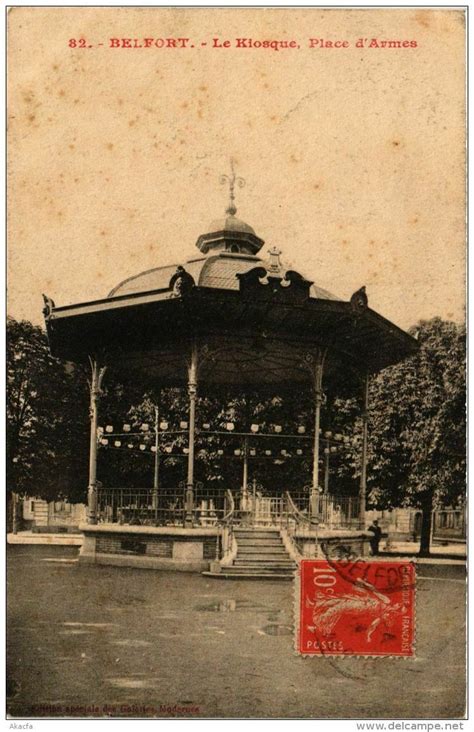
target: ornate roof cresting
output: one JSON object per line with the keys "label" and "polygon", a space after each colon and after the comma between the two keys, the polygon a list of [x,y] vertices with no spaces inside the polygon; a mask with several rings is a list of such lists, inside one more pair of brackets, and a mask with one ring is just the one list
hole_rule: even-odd
{"label": "ornate roof cresting", "polygon": [[168,288],[172,290],[171,297],[180,297],[187,294],[195,285],[195,279],[185,270],[183,266],[178,265],[176,271],[170,280]]}
{"label": "ornate roof cresting", "polygon": [[365,310],[368,306],[368,298],[366,292],[366,287],[364,286],[358,290],[351,295],[350,301],[352,308],[357,312]]}
{"label": "ornate roof cresting", "polygon": [[47,320],[51,317],[54,307],[55,309],[55,304],[53,300],[46,295],[44,294],[42,295],[44,302],[43,314],[46,321]]}

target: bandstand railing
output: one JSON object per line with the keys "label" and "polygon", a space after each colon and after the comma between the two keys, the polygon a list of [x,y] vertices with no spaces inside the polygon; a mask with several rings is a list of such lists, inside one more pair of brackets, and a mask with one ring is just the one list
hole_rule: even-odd
{"label": "bandstand railing", "polygon": [[286,519],[285,529],[291,534],[298,528],[309,530],[311,529],[311,519],[309,515],[304,513],[296,506],[290,493],[286,491],[285,496],[287,506]]}
{"label": "bandstand railing", "polygon": [[[195,489],[192,525],[196,527],[225,526],[231,532],[235,526],[278,527],[293,530],[304,530],[316,525],[332,529],[344,528],[359,529],[359,498],[326,494],[319,495],[316,500],[316,514],[310,517],[308,492],[292,493],[288,491],[278,496],[267,496],[247,497],[243,502],[241,492],[233,492],[220,488],[212,489],[198,484]],[[185,493],[183,489],[163,489],[157,494],[150,488],[107,488],[100,485],[97,490],[97,519],[99,523],[114,523],[127,525],[184,526],[186,513]]]}
{"label": "bandstand railing", "polygon": [[219,541],[217,545],[216,560],[227,557],[232,553],[234,539],[233,534],[235,515],[235,503],[233,495],[231,491],[227,489],[226,496],[228,510],[224,515],[222,519],[222,537],[221,541],[222,557],[220,556],[219,549]]}
{"label": "bandstand railing", "polygon": [[360,501],[359,497],[345,496],[320,495],[317,502],[318,518],[320,522],[329,528],[338,528],[357,529],[360,525]]}
{"label": "bandstand railing", "polygon": [[[348,496],[329,494],[320,494],[316,497],[315,506],[316,511],[314,515],[315,522],[327,528],[340,528],[355,529],[359,528],[360,522],[360,499],[356,496]],[[291,513],[295,514],[295,509],[300,522],[304,524],[309,519],[308,500],[308,491],[296,493],[287,493],[291,501],[290,507]]]}
{"label": "bandstand railing", "polygon": [[[113,523],[127,525],[174,526],[184,526],[185,518],[190,515],[185,506],[185,495],[183,490],[166,490],[156,494],[151,488],[106,488],[100,485],[97,490],[97,519],[99,523]],[[210,527],[224,524],[224,519],[231,513],[229,491],[219,490],[211,490],[205,491],[200,487],[196,492],[195,503],[192,513],[192,522],[194,527]]]}

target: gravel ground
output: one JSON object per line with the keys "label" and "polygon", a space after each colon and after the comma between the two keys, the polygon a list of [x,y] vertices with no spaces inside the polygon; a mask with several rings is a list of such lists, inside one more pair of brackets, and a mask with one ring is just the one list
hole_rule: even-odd
{"label": "gravel ground", "polygon": [[8,547],[8,709],[11,717],[135,717],[158,716],[206,717],[401,718],[456,718],[465,715],[465,588],[461,566],[421,567],[417,585],[417,659],[301,658],[293,653],[293,586],[291,582],[219,581],[194,574],[79,565],[76,547],[18,546]]}

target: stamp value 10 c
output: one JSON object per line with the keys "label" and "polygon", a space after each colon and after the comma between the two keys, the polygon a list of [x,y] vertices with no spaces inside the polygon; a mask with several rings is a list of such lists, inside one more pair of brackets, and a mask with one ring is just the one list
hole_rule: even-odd
{"label": "stamp value 10 c", "polygon": [[302,560],[299,569],[299,582],[296,650],[302,654],[326,656],[386,656],[407,657],[414,656],[415,624],[415,566],[412,562],[362,561],[352,563],[342,560]]}

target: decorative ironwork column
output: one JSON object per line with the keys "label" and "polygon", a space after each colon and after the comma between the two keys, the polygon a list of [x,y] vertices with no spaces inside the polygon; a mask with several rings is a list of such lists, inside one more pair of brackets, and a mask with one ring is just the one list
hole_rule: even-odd
{"label": "decorative ironwork column", "polygon": [[155,513],[155,520],[157,519],[158,505],[159,481],[159,406],[155,404],[155,435],[154,476],[152,498],[152,508]]}
{"label": "decorative ironwork column", "polygon": [[320,441],[320,419],[321,407],[323,403],[322,378],[323,374],[324,352],[318,351],[314,365],[314,388],[315,406],[314,429],[313,469],[310,502],[310,515],[312,519],[316,517],[318,513],[319,491],[319,457],[320,453],[319,449]]}
{"label": "decorative ironwork column", "polygon": [[324,453],[324,467],[325,471],[324,476],[324,494],[327,495],[329,494],[329,488],[330,466],[330,446],[329,439],[327,439],[325,444]]}
{"label": "decorative ironwork column", "polygon": [[311,353],[307,353],[300,365],[309,371],[313,382],[315,408],[314,421],[313,461],[312,482],[310,487],[309,508],[309,515],[313,522],[317,523],[319,496],[320,491],[319,486],[320,427],[320,419],[321,407],[325,400],[325,396],[322,389],[323,368],[328,349],[318,348],[315,354]]}
{"label": "decorative ironwork column", "polygon": [[188,457],[185,508],[185,526],[192,527],[193,523],[194,505],[194,468],[195,428],[197,385],[198,359],[198,352],[196,344],[192,344],[191,359],[189,364],[188,375],[189,416],[189,432]]}
{"label": "decorative ironwork column", "polygon": [[361,466],[359,496],[359,520],[361,529],[365,528],[366,499],[367,487],[367,457],[368,437],[369,383],[369,376],[367,373],[364,380],[364,391],[362,415],[362,441]]}
{"label": "decorative ironwork column", "polygon": [[243,465],[242,488],[242,496],[245,502],[248,496],[248,438],[245,436],[243,444]]}
{"label": "decorative ironwork column", "polygon": [[99,367],[97,361],[89,357],[91,368],[91,380],[89,381],[90,393],[90,444],[89,467],[88,504],[87,519],[87,523],[92,524],[97,524],[97,457],[98,437],[97,433],[98,425],[98,406],[100,397],[102,393],[102,383],[106,368],[105,366]]}

